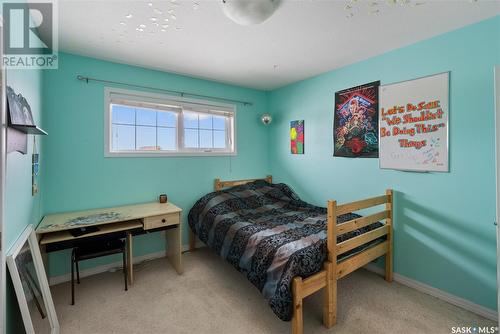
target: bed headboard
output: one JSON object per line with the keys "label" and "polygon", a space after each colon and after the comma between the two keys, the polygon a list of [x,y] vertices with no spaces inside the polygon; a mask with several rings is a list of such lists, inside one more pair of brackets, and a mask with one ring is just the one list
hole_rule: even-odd
{"label": "bed headboard", "polygon": [[214,182],[214,191],[218,191],[223,189],[226,188],[244,184],[252,182],[258,180],[264,180],[270,183],[272,183],[272,177],[273,176],[269,175],[268,176],[264,178],[250,179],[241,180],[223,181],[217,178]]}

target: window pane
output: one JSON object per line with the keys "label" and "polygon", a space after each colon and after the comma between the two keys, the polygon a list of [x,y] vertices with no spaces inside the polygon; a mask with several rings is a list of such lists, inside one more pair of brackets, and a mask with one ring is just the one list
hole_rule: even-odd
{"label": "window pane", "polygon": [[207,114],[199,114],[199,125],[200,129],[212,129],[212,116]]}
{"label": "window pane", "polygon": [[198,130],[186,129],[184,131],[184,141],[185,147],[190,148],[197,148],[199,147],[198,142]]}
{"label": "window pane", "polygon": [[135,127],[128,125],[120,125],[112,124],[112,150],[114,151],[135,150]]}
{"label": "window pane", "polygon": [[193,128],[197,129],[198,127],[198,114],[193,112],[184,112],[184,127],[187,128]]}
{"label": "window pane", "polygon": [[172,128],[158,128],[158,140],[157,138],[158,145],[160,150],[176,150],[176,129]]}
{"label": "window pane", "polygon": [[220,131],[214,130],[214,143],[213,147],[216,148],[226,148],[226,144],[225,131]]}
{"label": "window pane", "polygon": [[138,108],[136,109],[137,119],[137,125],[144,125],[155,126],[156,124],[156,110]]}
{"label": "window pane", "polygon": [[158,126],[171,127],[176,127],[177,125],[177,117],[176,113],[172,112],[157,111],[158,122]]}
{"label": "window pane", "polygon": [[213,129],[220,130],[225,130],[225,122],[226,118],[222,116],[213,116]]}
{"label": "window pane", "polygon": [[137,146],[137,150],[157,150],[156,143],[156,128],[154,127],[150,127],[138,126],[136,127],[137,135],[137,140],[136,138]]}
{"label": "window pane", "polygon": [[123,124],[127,124],[134,125],[135,123],[135,109],[133,108],[128,107],[119,105],[113,105],[111,106],[112,110],[112,123]]}
{"label": "window pane", "polygon": [[212,135],[212,131],[210,130],[200,130],[200,148],[213,148]]}

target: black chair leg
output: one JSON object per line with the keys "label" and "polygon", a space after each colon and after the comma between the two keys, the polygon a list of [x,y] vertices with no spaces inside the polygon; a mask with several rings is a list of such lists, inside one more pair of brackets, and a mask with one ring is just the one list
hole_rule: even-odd
{"label": "black chair leg", "polygon": [[76,269],[77,279],[77,283],[80,284],[79,266],[79,260],[78,262],[75,258]]}
{"label": "black chair leg", "polygon": [[74,270],[75,254],[75,250],[73,249],[71,257],[71,305],[73,305],[75,304],[74,295]]}
{"label": "black chair leg", "polygon": [[125,285],[125,291],[128,291],[127,273],[127,266],[126,253],[124,248],[122,249],[123,259],[123,270]]}

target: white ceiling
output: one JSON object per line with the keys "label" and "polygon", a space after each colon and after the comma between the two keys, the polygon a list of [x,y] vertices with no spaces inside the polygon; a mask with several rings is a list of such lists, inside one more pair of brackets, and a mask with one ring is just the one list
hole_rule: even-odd
{"label": "white ceiling", "polygon": [[[180,0],[158,1],[146,1],[66,1],[59,2],[59,49],[64,51],[124,63],[259,89],[269,90],[355,62],[500,14],[500,1],[476,0],[449,1],[396,0],[410,3],[390,5],[387,0],[366,0],[328,1],[310,0],[296,1],[284,0],[273,16],[262,24],[253,26],[239,26],[224,16],[218,0]],[[143,33],[135,29],[141,24],[147,25]],[[159,26],[153,25],[152,17],[157,17]],[[126,18],[126,14],[133,14],[132,18]],[[177,18],[171,18],[170,10]],[[163,29],[161,24],[170,24]]]}

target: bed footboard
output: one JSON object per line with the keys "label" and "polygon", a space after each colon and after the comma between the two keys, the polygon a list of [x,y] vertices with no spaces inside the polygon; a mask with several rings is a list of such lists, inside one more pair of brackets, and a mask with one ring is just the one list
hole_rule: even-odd
{"label": "bed footboard", "polygon": [[[385,280],[391,283],[393,274],[392,270],[392,244],[393,192],[390,188],[384,195],[363,200],[339,205],[334,201],[328,201],[327,212],[327,242],[328,258],[324,265],[324,270],[306,279],[295,277],[292,283],[293,305],[292,334],[303,334],[303,299],[325,287],[324,296],[323,321],[325,327],[329,328],[336,324],[337,306],[337,280],[345,276],[359,268],[380,257],[385,256]],[[337,217],[343,214],[378,206],[385,205],[385,210],[339,224],[337,224]],[[385,220],[385,225],[337,244],[337,236],[356,230],[381,220]],[[366,245],[382,236],[386,236],[386,240],[373,246],[367,248],[353,256],[337,262],[338,256],[360,246]]]}

